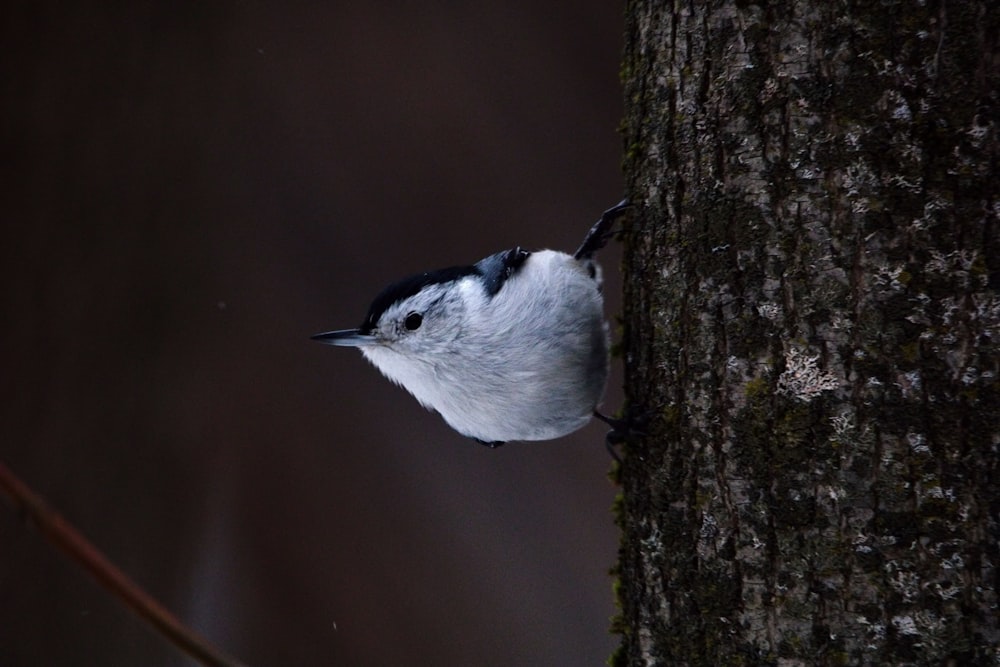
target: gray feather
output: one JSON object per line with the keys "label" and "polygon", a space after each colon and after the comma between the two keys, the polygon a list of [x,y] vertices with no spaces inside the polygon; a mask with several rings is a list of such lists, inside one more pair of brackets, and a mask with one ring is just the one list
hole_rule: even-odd
{"label": "gray feather", "polygon": [[475,266],[483,277],[483,281],[487,294],[491,297],[495,296],[503,286],[506,281],[520,269],[531,253],[518,247],[509,250],[491,255],[479,261]]}

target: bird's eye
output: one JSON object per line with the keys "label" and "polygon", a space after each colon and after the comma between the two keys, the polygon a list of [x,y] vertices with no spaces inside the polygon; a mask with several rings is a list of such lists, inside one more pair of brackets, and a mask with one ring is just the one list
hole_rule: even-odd
{"label": "bird's eye", "polygon": [[418,329],[422,323],[422,314],[415,312],[411,312],[406,317],[404,321],[404,325],[406,329],[412,331]]}

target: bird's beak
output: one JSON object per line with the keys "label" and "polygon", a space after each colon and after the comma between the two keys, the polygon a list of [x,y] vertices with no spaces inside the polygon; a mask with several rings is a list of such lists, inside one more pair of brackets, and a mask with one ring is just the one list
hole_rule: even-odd
{"label": "bird's beak", "polygon": [[359,329],[349,329],[327,332],[314,335],[310,339],[330,345],[338,346],[359,347],[374,345],[376,341],[374,336],[361,333]]}

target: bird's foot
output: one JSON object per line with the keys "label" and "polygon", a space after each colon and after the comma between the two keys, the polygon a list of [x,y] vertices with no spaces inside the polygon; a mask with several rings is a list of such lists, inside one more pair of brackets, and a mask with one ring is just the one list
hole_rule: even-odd
{"label": "bird's foot", "polygon": [[575,259],[590,259],[594,253],[604,247],[614,232],[611,228],[615,220],[623,215],[628,208],[633,205],[627,199],[623,199],[619,203],[605,211],[588,233],[581,245],[574,255]]}
{"label": "bird's foot", "polygon": [[648,435],[644,430],[648,422],[648,413],[642,413],[635,415],[627,413],[624,418],[612,418],[594,410],[592,415],[599,420],[609,425],[612,429],[606,434],[605,442],[607,450],[614,460],[620,464],[622,460],[615,447],[630,440]]}

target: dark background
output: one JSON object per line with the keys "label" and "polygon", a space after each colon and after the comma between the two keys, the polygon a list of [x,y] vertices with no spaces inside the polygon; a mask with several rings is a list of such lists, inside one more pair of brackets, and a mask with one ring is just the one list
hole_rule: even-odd
{"label": "dark background", "polygon": [[[601,211],[621,198],[620,84],[621,6],[605,2],[519,2],[205,3],[125,3],[85,8],[75,4],[7,3],[2,11],[2,282],[0,457],[143,586],[216,644],[252,665],[601,665],[617,641],[606,629],[614,608],[609,575],[618,547],[602,427],[598,423],[562,440],[487,449],[461,437],[367,365],[357,352],[310,343],[313,332],[358,325],[373,294],[407,273],[470,261],[516,244],[572,250]],[[0,665],[184,665],[188,662],[65,559],[5,504],[0,510]],[[618,312],[617,248],[605,255],[609,316]],[[604,407],[614,411],[621,400],[616,372]]]}

